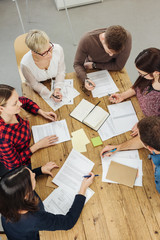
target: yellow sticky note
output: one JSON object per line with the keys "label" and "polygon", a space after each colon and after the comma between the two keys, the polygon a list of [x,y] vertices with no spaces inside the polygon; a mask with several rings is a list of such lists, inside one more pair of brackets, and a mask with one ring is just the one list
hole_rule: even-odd
{"label": "yellow sticky note", "polygon": [[92,143],[94,147],[98,146],[103,144],[100,137],[99,136],[97,137],[91,138]]}

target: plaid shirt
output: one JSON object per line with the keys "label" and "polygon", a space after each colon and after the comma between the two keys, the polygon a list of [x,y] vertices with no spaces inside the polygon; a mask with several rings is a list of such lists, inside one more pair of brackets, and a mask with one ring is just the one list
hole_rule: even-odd
{"label": "plaid shirt", "polygon": [[[18,123],[12,124],[6,124],[2,118],[0,116],[0,162],[2,162],[7,169],[10,169],[18,167],[21,165],[27,165],[31,163],[30,158],[32,154],[31,150],[30,149],[30,143],[31,135],[30,128],[28,120],[23,120],[17,113],[16,118],[17,116]],[[23,97],[20,97],[19,100],[22,104],[21,108],[23,108],[29,112],[36,114],[39,109],[38,105],[31,100],[27,98]]]}

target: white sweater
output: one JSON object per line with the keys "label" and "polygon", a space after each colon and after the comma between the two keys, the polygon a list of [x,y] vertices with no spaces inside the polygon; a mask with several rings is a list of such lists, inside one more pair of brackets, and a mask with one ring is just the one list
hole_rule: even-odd
{"label": "white sweater", "polygon": [[54,47],[52,53],[52,58],[49,65],[48,70],[46,70],[38,68],[33,59],[31,51],[30,51],[24,55],[21,61],[21,70],[25,78],[27,83],[38,93],[43,97],[48,98],[52,95],[52,92],[40,82],[47,80],[48,79],[55,78],[55,83],[54,88],[62,88],[64,83],[65,74],[65,70],[64,55],[62,47],[58,44],[54,44]]}

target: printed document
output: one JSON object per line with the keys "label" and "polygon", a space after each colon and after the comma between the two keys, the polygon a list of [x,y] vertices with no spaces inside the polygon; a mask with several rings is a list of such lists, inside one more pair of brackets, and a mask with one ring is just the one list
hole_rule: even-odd
{"label": "printed document", "polygon": [[40,125],[32,126],[32,129],[34,141],[35,143],[42,139],[43,138],[52,135],[56,135],[58,138],[58,142],[57,140],[56,144],[59,143],[71,140],[68,128],[66,121],[67,120],[62,120],[60,121],[51,122],[49,123]]}
{"label": "printed document", "polygon": [[[80,188],[81,184],[83,180],[83,176],[88,174],[92,169],[94,165],[94,163],[90,160],[80,153],[73,149],[72,150],[69,155],[62,167],[52,181],[54,183],[59,187],[52,192],[44,201],[45,210],[52,213],[57,214],[66,214],[70,208],[73,202],[75,196],[78,192]],[[88,188],[86,192],[86,202],[93,196],[94,192],[94,191],[89,188]]]}
{"label": "printed document", "polygon": [[87,74],[87,77],[93,81],[96,85],[96,86],[93,91],[92,89],[92,94],[94,98],[96,97],[100,98],[119,91],[119,90],[113,80],[111,76],[107,70],[100,70],[102,71],[98,71],[90,73]]}
{"label": "printed document", "polygon": [[103,141],[104,141],[110,138],[126,132],[131,130],[134,125],[138,122],[138,117],[137,119],[136,113],[131,102],[132,101],[128,101],[124,102],[116,104],[108,105],[108,109],[110,113],[110,115],[107,120],[106,120],[98,131],[99,134],[102,140]]}
{"label": "printed document", "polygon": [[[50,107],[55,111],[64,105],[68,105],[73,104],[73,99],[79,95],[80,94],[73,86],[73,79],[65,79],[64,84],[64,86],[61,90],[62,95],[63,97],[61,102],[55,102],[53,99],[49,98],[43,98]],[[53,87],[55,82],[53,79],[52,82],[51,91],[53,91]]]}

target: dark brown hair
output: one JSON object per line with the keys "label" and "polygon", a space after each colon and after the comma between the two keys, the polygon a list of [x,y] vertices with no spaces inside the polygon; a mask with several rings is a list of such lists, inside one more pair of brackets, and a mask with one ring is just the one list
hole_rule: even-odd
{"label": "dark brown hair", "polygon": [[126,30],[122,27],[118,25],[113,25],[115,26],[111,26],[106,29],[105,34],[105,42],[108,48],[114,50],[115,52],[119,52],[122,51],[125,45],[127,39],[127,35]]}
{"label": "dark brown hair", "polygon": [[14,89],[14,88],[8,85],[2,84],[0,84],[0,106],[5,106],[5,105],[7,101],[11,96]]}
{"label": "dark brown hair", "polygon": [[150,117],[147,117],[138,122],[138,124],[137,126],[139,130],[139,133],[141,141],[147,146],[149,146],[153,148],[158,151],[160,151],[160,117],[154,116]]}
{"label": "dark brown hair", "polygon": [[6,219],[10,221],[15,222],[19,220],[21,215],[20,212],[22,210],[31,211],[29,212],[34,212],[38,210],[38,203],[39,201],[37,197],[36,197],[32,188],[31,178],[29,170],[24,166],[22,166],[18,168],[10,171],[3,176],[2,177],[0,181],[0,212]]}
{"label": "dark brown hair", "polygon": [[[137,68],[151,75],[152,77],[153,72],[157,71],[160,72],[160,50],[156,48],[148,48],[139,53],[135,60],[135,64]],[[134,84],[133,84],[132,88],[134,89],[138,87],[139,88],[141,93],[142,93],[144,89],[148,86],[151,86],[154,80],[148,80],[141,76],[140,75]]]}

